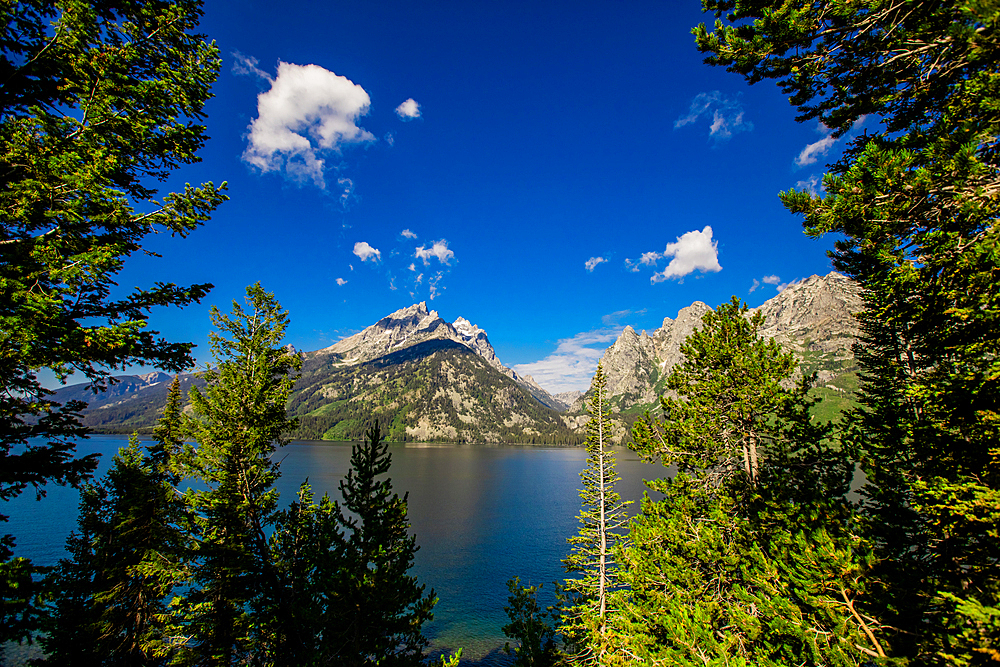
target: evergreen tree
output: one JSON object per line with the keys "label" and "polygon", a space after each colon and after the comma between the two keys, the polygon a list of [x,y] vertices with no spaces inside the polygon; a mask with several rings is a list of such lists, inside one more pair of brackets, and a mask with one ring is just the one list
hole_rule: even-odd
{"label": "evergreen tree", "polygon": [[774,77],[805,119],[817,118],[841,136],[865,116],[880,118],[883,129],[854,139],[824,180],[823,197],[794,191],[781,195],[790,211],[804,214],[807,234],[840,234],[832,255],[835,267],[859,281],[866,293],[858,358],[862,368],[861,408],[855,413],[847,436],[858,450],[868,480],[863,511],[867,538],[876,550],[877,563],[868,576],[876,594],[863,607],[895,629],[889,654],[926,664],[967,665],[989,660],[1000,640],[997,624],[983,619],[1000,617],[1000,421],[1000,257],[997,253],[1000,169],[996,138],[1000,133],[1000,42],[997,5],[992,1],[824,3],[709,0],[703,4],[718,17],[713,33],[702,26],[695,31],[699,48],[710,53],[709,61],[745,75],[751,83]]}
{"label": "evergreen tree", "polygon": [[682,665],[762,664],[859,665],[882,650],[876,637],[869,636],[869,622],[851,611],[860,592],[855,584],[863,558],[850,524],[851,510],[844,497],[852,473],[847,457],[826,445],[829,430],[809,418],[808,377],[794,389],[785,389],[797,364],[776,342],[759,339],[760,314],[747,318],[747,307],[735,299],[704,316],[702,325],[680,347],[685,359],[674,368],[666,384],[679,398],[662,397],[663,419],[644,418],[637,423],[633,435],[641,453],[678,468],[676,476],[647,483],[665,497],[660,501],[644,497],[641,514],[630,525],[630,544],[622,555],[630,600],[612,620],[622,637],[620,665],[638,659]]}
{"label": "evergreen tree", "polygon": [[[67,542],[71,558],[62,560],[47,584],[53,599],[51,619],[41,640],[50,664],[163,665],[173,649],[167,598],[184,577],[187,542],[185,509],[174,487],[160,443],[148,448],[149,454],[143,452],[134,434],[128,446],[119,451],[110,470],[100,484],[88,485],[81,497],[79,529]],[[179,399],[175,384],[172,398]]]}
{"label": "evergreen tree", "polygon": [[327,590],[322,621],[322,656],[326,663],[349,666],[392,666],[421,665],[428,642],[421,630],[423,623],[432,619],[432,609],[437,599],[409,573],[417,550],[416,537],[408,534],[407,497],[393,493],[390,478],[380,478],[390,471],[391,458],[376,421],[368,430],[364,441],[352,447],[351,466],[346,479],[339,484],[344,503],[336,509],[344,558],[340,571]]}
{"label": "evergreen tree", "polygon": [[537,594],[542,585],[522,586],[519,577],[515,577],[506,582],[509,591],[508,604],[504,609],[511,623],[502,626],[502,631],[506,636],[518,641],[519,645],[512,650],[509,643],[504,645],[504,652],[515,657],[512,667],[549,667],[556,664],[557,656],[554,638],[556,629],[548,620],[558,620],[558,615],[543,611],[537,602]]}
{"label": "evergreen tree", "polygon": [[626,507],[614,487],[619,478],[616,472],[614,452],[610,449],[612,428],[603,367],[599,364],[591,386],[593,394],[588,407],[591,417],[587,426],[587,463],[581,475],[584,487],[580,494],[583,503],[579,516],[580,532],[567,541],[573,546],[570,555],[563,561],[566,571],[580,576],[566,580],[563,585],[567,598],[559,628],[574,663],[604,663],[608,647],[607,619],[610,599],[617,586],[617,564],[614,555],[623,538],[617,531],[627,520]]}
{"label": "evergreen tree", "polygon": [[[38,371],[46,367],[62,380],[77,371],[97,389],[106,387],[112,372],[141,362],[176,371],[191,366],[191,344],[170,343],[144,327],[154,306],[184,305],[199,301],[212,286],[161,284],[112,298],[116,276],[150,233],[163,232],[185,236],[204,222],[226,197],[222,188],[209,183],[155,200],[154,180],[163,181],[176,167],[194,162],[206,139],[202,112],[219,67],[218,49],[195,31],[202,11],[198,0],[120,2],[103,0],[27,0],[0,4],[0,210],[4,211],[0,241],[0,327],[4,349],[0,360],[0,500],[8,500],[32,485],[42,496],[46,482],[77,485],[94,472],[97,457],[74,458],[74,439],[83,435],[79,401],[60,406],[39,380]],[[24,636],[25,626],[15,631],[5,598],[0,640]],[[0,562],[14,553],[10,537],[0,540]],[[25,563],[0,567],[13,576]]]}
{"label": "evergreen tree", "polygon": [[187,501],[196,513],[198,547],[193,576],[194,588],[184,597],[184,633],[192,639],[183,651],[182,661],[197,664],[228,665],[249,659],[260,649],[256,620],[250,613],[251,603],[281,585],[271,559],[267,533],[275,518],[278,492],[272,488],[279,470],[271,455],[286,442],[284,435],[296,426],[284,410],[294,381],[291,376],[302,364],[298,354],[280,345],[289,319],[275,298],[258,284],[247,287],[246,310],[234,301],[230,315],[223,315],[213,306],[211,319],[218,330],[210,336],[216,366],[205,372],[206,386],[203,394],[196,386],[189,392],[194,415],[185,429],[196,442],[179,455],[178,472],[200,484],[186,492]]}

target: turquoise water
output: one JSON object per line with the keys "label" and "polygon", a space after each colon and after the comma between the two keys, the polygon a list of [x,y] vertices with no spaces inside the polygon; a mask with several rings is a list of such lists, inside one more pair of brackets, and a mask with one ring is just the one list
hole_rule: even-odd
{"label": "turquoise water", "polygon": [[[439,597],[434,620],[424,628],[434,650],[441,651],[462,647],[464,665],[501,665],[510,662],[500,651],[506,639],[500,629],[508,620],[503,610],[508,594],[505,581],[519,575],[523,583],[543,584],[542,602],[552,603],[552,582],[563,578],[560,560],[567,554],[566,538],[577,531],[579,475],[587,457],[583,449],[573,448],[466,445],[421,445],[409,443],[389,446],[394,461],[390,475],[396,493],[409,493],[409,516],[419,547],[413,573]],[[38,503],[30,492],[8,503],[4,512],[11,514],[11,522],[0,529],[16,535],[19,555],[29,557],[38,564],[53,564],[64,555],[64,540],[75,527],[78,491],[51,485],[47,497]],[[338,498],[338,485],[349,467],[350,443],[294,442],[276,453],[282,475],[277,486],[285,503],[289,502],[306,476],[318,497],[327,492]],[[617,449],[621,496],[627,499],[640,499],[644,488],[642,480],[664,475],[663,467],[642,463],[633,452]],[[102,453],[100,473],[107,469],[114,452],[128,442],[126,436],[94,436],[78,445],[78,454]]]}

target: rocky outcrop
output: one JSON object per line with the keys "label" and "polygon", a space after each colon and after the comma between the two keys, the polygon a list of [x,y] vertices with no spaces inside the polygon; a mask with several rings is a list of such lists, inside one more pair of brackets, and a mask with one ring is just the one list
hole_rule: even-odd
{"label": "rocky outcrop", "polygon": [[566,410],[568,405],[552,396],[529,376],[521,376],[511,369],[503,365],[488,339],[487,332],[463,317],[459,317],[452,323],[448,323],[433,310],[428,311],[425,301],[396,311],[356,334],[314,353],[318,356],[333,357],[333,366],[350,366],[365,363],[392,353],[432,340],[452,340],[465,346],[481,357],[491,366],[523,387],[528,393],[545,406],[558,411]]}
{"label": "rocky outcrop", "polygon": [[[765,315],[760,334],[765,338],[774,338],[797,356],[805,373],[818,373],[818,384],[839,391],[838,378],[853,371],[853,346],[858,330],[853,314],[862,308],[861,289],[846,276],[833,272],[825,276],[813,276],[790,286],[758,308],[749,310],[749,317],[758,311]],[[637,333],[630,327],[626,327],[613,345],[606,350],[601,361],[606,376],[609,400],[619,411],[653,405],[663,390],[663,384],[675,365],[683,359],[680,347],[690,334],[701,325],[703,316],[712,309],[704,302],[696,302],[679,311],[676,319],[665,318],[662,325],[650,335]],[[572,417],[585,411],[590,391],[573,402],[564,421],[577,428],[579,420]]]}

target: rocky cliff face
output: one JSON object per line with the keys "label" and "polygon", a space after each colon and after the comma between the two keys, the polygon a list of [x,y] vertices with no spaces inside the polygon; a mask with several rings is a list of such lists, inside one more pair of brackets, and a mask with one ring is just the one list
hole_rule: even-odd
{"label": "rocky cliff face", "polygon": [[[855,384],[852,346],[857,334],[857,323],[852,314],[862,309],[860,290],[851,280],[835,271],[825,276],[814,276],[790,286],[748,314],[759,311],[766,317],[759,333],[766,338],[774,338],[796,354],[805,373],[818,372],[818,385],[842,394],[849,391]],[[697,302],[679,311],[676,319],[665,318],[662,326],[649,335],[644,332],[638,334],[628,326],[604,354],[601,361],[606,376],[610,402],[623,412],[639,407],[653,407],[672,368],[682,360],[680,345],[701,323],[702,317],[711,310],[706,303]],[[584,411],[588,392],[573,402],[566,420],[575,428],[579,420],[571,417]]]}
{"label": "rocky cliff face", "polygon": [[367,362],[431,340],[451,340],[463,345],[485,360],[492,367],[518,384],[545,406],[557,410],[565,410],[568,405],[552,396],[529,376],[521,376],[511,369],[503,365],[488,339],[487,332],[463,317],[458,317],[453,324],[442,319],[436,311],[427,309],[425,301],[408,307],[398,310],[360,332],[314,354],[318,356],[329,356],[334,359],[333,366],[349,366]]}

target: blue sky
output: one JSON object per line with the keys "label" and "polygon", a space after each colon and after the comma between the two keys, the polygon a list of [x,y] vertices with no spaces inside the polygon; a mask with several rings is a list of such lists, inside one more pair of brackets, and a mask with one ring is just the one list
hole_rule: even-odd
{"label": "blue sky", "polygon": [[735,294],[757,306],[790,281],[831,271],[825,252],[833,239],[809,240],[776,198],[779,190],[816,183],[842,145],[815,123],[795,123],[794,110],[771,82],[748,87],[741,77],[703,64],[689,30],[705,20],[698,2],[353,2],[209,2],[201,29],[220,46],[224,64],[207,109],[210,140],[201,163],[179,170],[165,187],[205,181],[228,181],[231,200],[187,239],[152,236],[146,246],[163,257],[133,257],[119,282],[123,288],[163,281],[217,285],[201,306],[153,312],[150,325],[173,339],[195,341],[199,362],[208,362],[209,305],[227,306],[258,280],[291,312],[288,341],[304,351],[323,348],[400,308],[422,300],[449,322],[461,316],[485,329],[501,360],[553,391],[586,388],[600,353],[626,324],[651,331],[696,299],[714,306]]}

